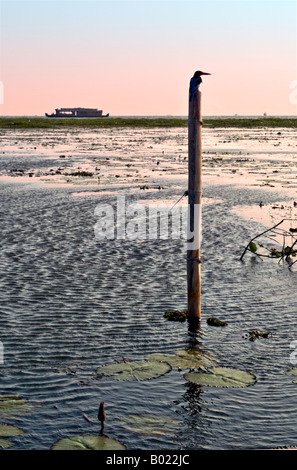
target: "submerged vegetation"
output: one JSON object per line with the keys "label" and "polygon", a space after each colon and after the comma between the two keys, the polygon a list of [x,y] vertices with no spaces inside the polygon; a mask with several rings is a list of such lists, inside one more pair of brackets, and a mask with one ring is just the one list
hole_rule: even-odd
{"label": "submerged vegetation", "polygon": [[[241,262],[242,261],[246,253],[250,252],[261,259],[266,258],[272,258],[287,261],[290,268],[297,260],[291,258],[296,258],[297,252],[297,238],[295,234],[297,232],[297,228],[279,228],[284,222],[288,222],[295,219],[282,219],[282,220],[270,228],[253,237],[246,246],[240,258]],[[275,247],[278,237],[281,241]],[[273,241],[273,246],[271,245],[271,241]],[[257,243],[254,241],[257,240]]]}
{"label": "submerged vegetation", "polygon": [[[152,118],[123,118],[119,117],[99,118],[57,118],[51,119],[43,117],[0,117],[0,128],[53,128],[76,127],[92,127],[101,128],[124,127],[158,127],[162,128],[167,127],[187,127],[188,123],[187,118],[170,117],[166,118],[162,117]],[[231,127],[244,128],[267,127],[278,127],[297,128],[297,118],[243,118],[237,118],[204,118],[204,125],[208,127]]]}

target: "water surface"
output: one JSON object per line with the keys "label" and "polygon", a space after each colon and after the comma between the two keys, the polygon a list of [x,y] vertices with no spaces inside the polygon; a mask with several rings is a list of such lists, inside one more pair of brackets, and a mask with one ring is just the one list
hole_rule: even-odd
{"label": "water surface", "polygon": [[[114,129],[93,131],[88,130],[1,131],[0,184],[1,211],[0,268],[1,285],[0,338],[4,346],[4,363],[0,368],[1,395],[19,394],[35,404],[34,411],[28,415],[3,421],[19,425],[26,433],[13,439],[15,449],[49,449],[55,441],[68,435],[96,433],[100,428],[83,420],[82,411],[95,421],[100,400],[106,401],[107,419],[105,433],[125,444],[128,449],[249,449],[296,445],[297,385],[283,372],[292,367],[290,343],[296,339],[296,272],[274,261],[263,262],[248,255],[243,263],[238,260],[249,239],[283,214],[297,215],[294,206],[296,170],[296,131],[288,129],[233,130],[205,129],[204,134],[202,278],[202,320],[200,328],[195,332],[189,330],[187,323],[167,322],[163,316],[166,309],[186,309],[186,248],[184,240],[96,240],[94,234],[95,208],[100,203],[116,204],[117,194],[125,195],[127,203],[138,202],[174,204],[187,186],[187,135],[185,129]],[[184,379],[184,372],[175,370],[159,378],[144,382],[118,382],[109,377],[98,378],[95,373],[97,366],[125,358],[140,359],[153,352],[166,352],[193,347],[215,355],[219,365],[243,369],[257,375],[256,385],[241,389],[227,389],[193,386]],[[117,419],[127,415],[153,413],[174,418],[179,423],[174,433],[163,436],[128,433]],[[270,330],[272,337],[251,342],[247,339],[249,329]],[[225,328],[213,328],[205,322],[210,315],[229,322]],[[89,177],[71,176],[78,171],[93,172]],[[279,202],[285,206],[276,212],[271,207]],[[264,205],[260,213],[250,210],[258,207],[261,200]]]}

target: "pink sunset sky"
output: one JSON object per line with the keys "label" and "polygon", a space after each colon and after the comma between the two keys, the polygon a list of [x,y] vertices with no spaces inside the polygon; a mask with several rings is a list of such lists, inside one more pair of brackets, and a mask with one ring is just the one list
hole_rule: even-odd
{"label": "pink sunset sky", "polygon": [[296,40],[296,1],[202,1],[136,1],[66,0],[62,1],[42,0],[3,0],[1,4],[1,36],[0,79],[3,85],[3,102],[0,106],[0,115],[44,115],[59,107],[95,107],[112,116],[145,115],[187,115],[189,81],[195,70],[211,72],[211,76],[203,78],[203,115],[296,115],[297,105],[290,101],[290,84],[297,79]]}

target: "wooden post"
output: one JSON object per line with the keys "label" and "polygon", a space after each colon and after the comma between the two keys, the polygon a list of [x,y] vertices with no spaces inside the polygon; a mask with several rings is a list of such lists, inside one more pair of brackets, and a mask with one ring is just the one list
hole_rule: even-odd
{"label": "wooden post", "polygon": [[[201,230],[202,185],[202,158],[201,135],[202,122],[201,113],[201,93],[198,86],[193,95],[190,90],[189,103],[188,130],[188,236],[187,259],[187,276],[188,298],[188,320],[200,321],[201,315],[201,265],[200,252]],[[189,239],[189,230],[191,234],[192,245]]]}

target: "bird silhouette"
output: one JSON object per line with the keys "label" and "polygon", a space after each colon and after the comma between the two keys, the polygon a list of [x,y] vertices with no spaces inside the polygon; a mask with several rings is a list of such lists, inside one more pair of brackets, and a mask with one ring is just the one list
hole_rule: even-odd
{"label": "bird silhouette", "polygon": [[201,76],[204,75],[210,75],[212,74],[200,71],[196,71],[190,81],[190,86],[189,91],[190,97],[190,101],[193,99],[194,95],[198,88],[198,87],[202,82]]}
{"label": "bird silhouette", "polygon": [[98,415],[98,419],[101,423],[101,436],[103,433],[104,427],[104,423],[106,419],[105,405],[103,401],[102,401],[99,406]]}

